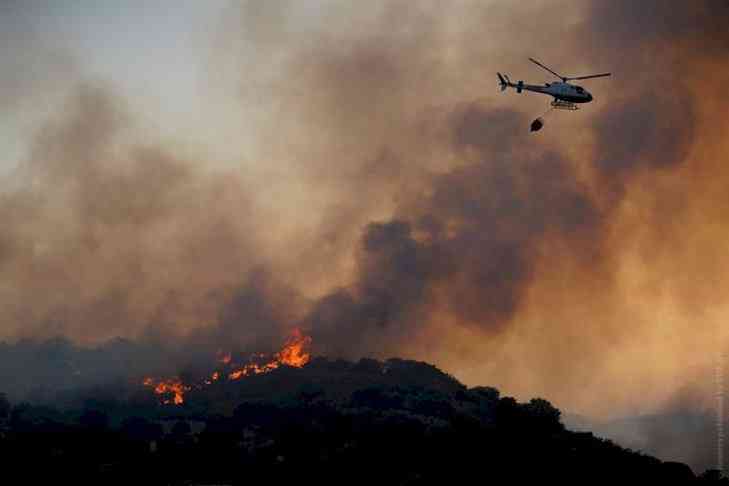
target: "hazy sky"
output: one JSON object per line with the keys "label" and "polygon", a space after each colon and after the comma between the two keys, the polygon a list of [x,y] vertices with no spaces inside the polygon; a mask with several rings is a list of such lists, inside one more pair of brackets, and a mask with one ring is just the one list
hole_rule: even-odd
{"label": "hazy sky", "polygon": [[[36,97],[39,93],[31,87],[42,82],[46,89],[63,97],[80,79],[92,79],[110,83],[132,103],[139,122],[148,124],[163,135],[175,135],[191,126],[190,119],[202,109],[207,97],[203,91],[208,80],[207,65],[214,33],[228,1],[123,2],[80,0],[57,2],[32,0],[28,2],[10,2],[0,9],[0,21],[3,39],[11,39],[4,49],[15,51],[5,58],[11,68],[3,67],[2,81],[30,85],[26,97]],[[49,106],[40,106],[29,99],[21,99],[16,108],[3,114],[0,140],[10,147],[10,157],[2,162],[5,167],[15,165],[22,152],[22,143],[18,143],[18,135],[24,136],[48,115]],[[49,102],[58,102],[60,98],[55,97]]]}
{"label": "hazy sky", "polygon": [[[208,158],[218,149],[224,159],[241,157],[241,140],[247,137],[245,109],[236,101],[236,87],[225,83],[219,76],[235,60],[227,56],[216,60],[214,53],[231,49],[230,55],[244,57],[250,54],[243,44],[225,45],[235,40],[227,30],[238,15],[237,2],[229,0],[131,1],[121,2],[110,0],[72,0],[61,2],[46,0],[12,1],[0,5],[0,21],[6,64],[0,79],[5,84],[21,85],[15,89],[24,93],[14,110],[4,112],[0,121],[0,138],[7,154],[1,164],[7,169],[16,165],[25,148],[23,141],[53,110],[48,104],[57,102],[82,79],[108,83],[132,106],[136,122],[154,130],[155,136],[170,137],[204,145]],[[292,25],[303,29],[325,9],[330,0],[291,2]],[[235,151],[227,151],[221,147],[226,139],[224,135],[237,137]],[[42,103],[28,99],[40,94],[56,94]],[[202,120],[210,116],[223,117],[214,127]],[[259,63],[256,70],[267,70],[265,63]],[[43,90],[34,88],[43,83]]]}

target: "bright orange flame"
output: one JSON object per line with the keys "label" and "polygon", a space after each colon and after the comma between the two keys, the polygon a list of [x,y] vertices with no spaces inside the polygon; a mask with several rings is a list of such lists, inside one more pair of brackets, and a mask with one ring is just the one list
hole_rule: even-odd
{"label": "bright orange flame", "polygon": [[308,336],[304,336],[299,328],[295,328],[291,336],[287,341],[283,348],[276,355],[276,359],[283,364],[294,367],[302,367],[310,361],[310,354],[305,350],[311,343],[312,339]]}
{"label": "bright orange flame", "polygon": [[[154,393],[160,396],[162,403],[167,404],[173,403],[177,405],[184,403],[184,394],[191,389],[177,378],[173,378],[160,381],[156,384],[150,376],[143,381],[144,386],[153,387]],[[172,398],[167,398],[172,394]]]}
{"label": "bright orange flame", "polygon": [[256,363],[252,363],[245,365],[241,368],[235,370],[228,375],[229,379],[236,380],[244,376],[256,374],[266,373],[271,371],[279,367],[280,363],[276,361],[271,362],[260,365]]}
{"label": "bright orange flame", "polygon": [[[241,377],[256,374],[266,373],[278,368],[282,365],[297,367],[302,367],[310,361],[310,354],[305,350],[311,342],[310,336],[304,336],[302,332],[296,327],[291,335],[287,340],[282,349],[274,355],[272,360],[264,364],[252,363],[247,364],[229,373],[229,379],[234,380],[240,379]],[[264,357],[264,355],[258,354],[258,358]]]}
{"label": "bright orange flame", "polygon": [[[306,350],[311,342],[311,338],[303,334],[297,327],[289,337],[280,351],[274,354],[268,362],[260,362],[266,359],[266,355],[259,353],[251,356],[251,362],[241,366],[237,366],[227,374],[229,380],[237,380],[245,376],[270,372],[283,365],[300,368],[307,364],[311,358],[310,353]],[[153,388],[155,394],[159,395],[162,403],[167,404],[173,403],[177,405],[184,403],[184,394],[193,388],[184,384],[178,377],[155,382],[154,378],[148,377],[143,380],[143,385]],[[194,387],[199,388],[205,385],[210,385],[221,378],[221,372],[216,370],[210,377]],[[219,350],[217,361],[231,367],[232,357],[230,352],[224,353]],[[168,398],[171,394],[172,398]]]}

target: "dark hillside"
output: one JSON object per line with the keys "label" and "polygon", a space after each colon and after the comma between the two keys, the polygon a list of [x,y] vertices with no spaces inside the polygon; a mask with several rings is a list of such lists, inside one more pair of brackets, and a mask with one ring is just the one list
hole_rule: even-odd
{"label": "dark hillside", "polygon": [[365,359],[356,363],[318,358],[301,368],[282,367],[273,371],[190,391],[182,405],[161,405],[148,389],[131,385],[115,400],[110,391],[88,390],[76,398],[79,407],[62,409],[25,403],[1,408],[0,452],[8,469],[35,477],[62,478],[80,484],[300,484],[411,485],[476,484],[533,481],[557,481],[561,483],[672,484],[712,480],[712,471],[697,478],[688,466],[678,463],[665,463],[653,457],[625,449],[587,432],[571,432],[562,425],[559,411],[543,398],[520,403],[490,387],[468,388],[430,364],[397,359],[382,362]]}

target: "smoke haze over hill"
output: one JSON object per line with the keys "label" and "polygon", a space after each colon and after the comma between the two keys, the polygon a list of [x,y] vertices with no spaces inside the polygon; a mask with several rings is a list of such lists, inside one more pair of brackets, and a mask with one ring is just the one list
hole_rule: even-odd
{"label": "smoke haze over hill", "polygon": [[[489,383],[517,396],[546,396],[563,408],[604,418],[673,408],[678,394],[690,387],[690,409],[710,411],[715,353],[726,345],[727,235],[726,96],[729,5],[720,1],[595,1],[587,2],[456,2],[445,9],[440,2],[373,2],[364,7],[354,3],[269,1],[216,6],[215,22],[186,45],[183,58],[196,55],[197,79],[171,61],[166,77],[129,85],[125,77],[106,76],[89,41],[118,48],[120,71],[141,76],[154,59],[156,43],[180,35],[186,5],[174,14],[123,7],[118,11],[9,1],[0,6],[4,57],[14,68],[0,73],[3,142],[18,159],[7,163],[0,204],[0,299],[2,340],[63,338],[93,346],[119,336],[146,345],[190,350],[170,362],[182,365],[220,349],[271,350],[296,325],[312,335],[314,353],[335,357],[402,356],[432,361],[468,383]],[[596,101],[575,114],[556,114],[536,137],[528,132],[528,122],[545,108],[545,98],[496,94],[495,71],[537,83],[546,76],[526,61],[533,55],[566,75],[612,70],[613,78],[588,82]],[[105,19],[127,19],[143,33],[128,40],[100,28]],[[62,36],[65,23],[87,25],[89,40]]]}

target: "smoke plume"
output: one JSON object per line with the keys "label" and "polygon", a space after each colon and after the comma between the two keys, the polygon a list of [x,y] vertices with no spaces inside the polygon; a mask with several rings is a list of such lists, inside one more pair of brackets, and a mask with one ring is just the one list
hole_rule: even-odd
{"label": "smoke plume", "polygon": [[[371,2],[367,5],[273,1],[232,5],[211,44],[209,98],[226,97],[227,111],[200,124],[222,129],[237,116],[245,118],[246,147],[231,139],[225,150],[242,153],[238,164],[208,164],[204,151],[190,152],[137,127],[135,110],[112,85],[88,81],[76,87],[61,109],[37,131],[26,158],[4,187],[0,209],[4,226],[0,241],[2,336],[7,340],[61,336],[93,345],[118,336],[212,353],[218,347],[272,347],[293,325],[312,334],[315,353],[346,357],[398,355],[432,361],[469,383],[489,383],[518,396],[545,395],[564,408],[607,418],[670,406],[676,392],[689,382],[708,379],[714,354],[721,345],[729,262],[725,250],[728,170],[725,163],[726,99],[729,6],[724,2],[594,1],[520,5],[503,2]],[[596,100],[578,113],[556,113],[540,134],[529,134],[529,121],[544,110],[545,98],[496,93],[496,70],[527,81],[549,80],[549,75],[526,61],[532,55],[568,76],[613,70],[613,78],[584,82]],[[12,82],[0,99],[14,98]]]}

